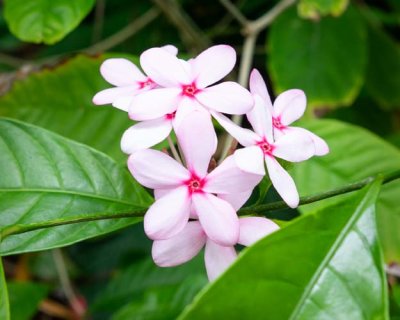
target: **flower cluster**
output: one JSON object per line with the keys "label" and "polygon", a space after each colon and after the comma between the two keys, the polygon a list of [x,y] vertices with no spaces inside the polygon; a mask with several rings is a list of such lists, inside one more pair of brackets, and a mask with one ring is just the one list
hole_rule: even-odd
{"label": "flower cluster", "polygon": [[[293,180],[276,158],[294,162],[303,161],[315,155],[324,155],[330,150],[322,139],[305,129],[291,126],[305,112],[306,98],[302,90],[291,90],[281,93],[272,105],[264,80],[256,69],[250,74],[250,92],[239,84],[229,81],[216,84],[232,70],[236,61],[236,53],[230,46],[224,45],[213,46],[188,61],[177,58],[177,49],[171,45],[144,51],[140,57],[140,64],[143,71],[126,59],[108,59],[102,65],[100,71],[104,78],[115,87],[98,92],[93,99],[94,104],[110,104],[127,112],[132,120],[139,121],[125,132],[121,141],[121,149],[129,155],[128,168],[135,179],[144,186],[154,190],[155,201],[144,216],[144,226],[147,236],[153,240],[152,257],[158,266],[175,266],[190,260],[204,247],[206,268],[209,279],[214,279],[230,265],[236,257],[235,244],[247,246],[279,228],[274,222],[263,217],[238,217],[237,212],[249,198],[253,190],[267,172],[272,183],[279,194],[290,207],[296,207],[299,202],[299,196]],[[212,117],[243,146],[216,166],[212,160],[217,148],[217,137],[212,121]],[[183,159],[174,159],[167,154],[150,148],[168,137],[174,129]],[[234,123],[225,114],[245,114],[254,130],[242,128]]]}

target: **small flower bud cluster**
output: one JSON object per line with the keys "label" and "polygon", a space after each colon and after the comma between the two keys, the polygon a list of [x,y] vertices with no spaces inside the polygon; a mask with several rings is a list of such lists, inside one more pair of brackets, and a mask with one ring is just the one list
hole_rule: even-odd
{"label": "small flower bud cluster", "polygon": [[[213,46],[188,61],[177,58],[177,49],[171,45],[160,48],[152,48],[142,53],[140,63],[142,70],[126,59],[108,59],[101,65],[101,73],[106,80],[115,87],[98,92],[93,99],[94,104],[109,104],[128,112],[131,119],[139,122],[125,132],[121,141],[121,149],[129,155],[128,167],[134,178],[144,186],[154,190],[155,201],[144,216],[144,226],[147,236],[153,240],[152,257],[158,266],[175,266],[191,260],[204,246],[206,270],[210,281],[222,273],[236,258],[235,244],[249,245],[279,228],[274,222],[263,217],[238,217],[237,212],[246,201],[266,173],[279,194],[290,207],[295,208],[299,202],[299,196],[293,180],[280,164],[277,158],[292,162],[303,161],[315,155],[323,155],[329,152],[328,146],[321,138],[302,128],[290,125],[302,116],[306,107],[306,98],[302,90],[291,90],[281,93],[272,105],[264,80],[255,68],[250,75],[250,91],[232,81],[217,83],[233,69],[237,55],[232,47],[225,45]],[[209,164],[217,148],[217,137],[212,121],[212,117],[243,146],[210,171]],[[182,163],[162,152],[150,148],[168,137],[174,129],[183,159]],[[225,114],[245,114],[254,130],[243,128],[235,124]]]}

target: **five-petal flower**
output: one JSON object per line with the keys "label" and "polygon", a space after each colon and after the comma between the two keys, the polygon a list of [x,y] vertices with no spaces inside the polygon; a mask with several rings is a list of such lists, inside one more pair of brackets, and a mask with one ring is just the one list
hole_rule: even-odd
{"label": "five-petal flower", "polygon": [[140,56],[140,62],[143,69],[152,80],[161,87],[138,95],[133,99],[129,110],[130,118],[140,121],[158,118],[176,111],[176,116],[179,121],[189,113],[195,110],[203,111],[212,110],[230,114],[243,114],[249,111],[253,105],[253,99],[249,91],[236,83],[229,81],[210,86],[220,80],[232,70],[236,61],[236,55],[234,49],[226,45],[218,45],[205,50],[195,58],[188,61],[182,60],[160,48],[153,48],[146,51]]}
{"label": "five-petal flower", "polygon": [[227,158],[224,162],[211,172],[207,172],[210,160],[216,149],[217,139],[208,114],[195,111],[188,115],[177,131],[178,140],[184,156],[187,168],[186,168],[164,153],[154,150],[141,150],[134,153],[129,157],[128,166],[133,176],[143,185],[149,188],[163,191],[163,193],[147,211],[144,221],[145,232],[153,240],[167,239],[177,234],[184,228],[188,221],[191,213],[195,213],[208,237],[215,242],[221,245],[232,245],[237,242],[239,235],[239,226],[236,212],[230,203],[216,196],[220,194],[234,194],[247,192],[255,187],[261,179],[260,175],[251,174],[244,172],[237,167],[232,156]]}

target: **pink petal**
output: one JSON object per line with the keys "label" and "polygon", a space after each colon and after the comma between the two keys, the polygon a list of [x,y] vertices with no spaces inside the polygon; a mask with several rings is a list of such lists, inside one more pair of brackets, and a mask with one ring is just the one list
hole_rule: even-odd
{"label": "pink petal", "polygon": [[175,56],[178,54],[178,50],[175,46],[171,45],[164,45],[166,46],[162,46],[161,49],[165,50],[169,53]]}
{"label": "pink petal", "polygon": [[256,146],[247,147],[240,149],[236,150],[233,156],[236,164],[240,169],[244,171],[249,173],[263,176],[265,175],[264,160],[264,155],[260,147]]}
{"label": "pink petal", "polygon": [[190,260],[197,255],[204,245],[206,241],[206,236],[199,222],[197,221],[191,221],[193,222],[188,222],[181,232],[171,238],[164,240],[155,240],[152,247],[152,256],[154,261],[158,266],[165,267],[170,267],[182,264]]}
{"label": "pink petal", "polygon": [[235,260],[237,256],[236,252],[233,246],[221,246],[211,240],[207,240],[205,251],[205,262],[207,274],[210,281],[212,281],[225,271]]}
{"label": "pink petal", "polygon": [[292,132],[296,131],[297,132],[301,132],[304,134],[308,135],[312,140],[314,144],[315,150],[315,155],[320,156],[321,156],[325,155],[329,153],[329,147],[325,141],[321,138],[315,134],[310,131],[303,128],[295,127],[288,127],[288,132]]}
{"label": "pink petal", "polygon": [[194,74],[196,78],[196,84],[198,88],[204,88],[220,80],[228,74],[233,68],[235,64],[236,60],[236,55],[235,50],[231,47],[227,45],[217,45],[212,47],[211,47],[201,53],[194,59],[192,63]]}
{"label": "pink petal", "polygon": [[175,112],[181,99],[180,93],[180,89],[174,88],[160,88],[144,92],[134,97],[134,98],[129,109],[129,115],[131,119],[139,121],[161,118],[163,116]]}
{"label": "pink petal", "polygon": [[153,205],[149,208],[144,217],[144,227],[146,235],[151,239],[156,240],[162,240],[170,238],[178,234],[186,225],[189,219],[191,201],[186,187],[184,185],[173,190],[153,203]]}
{"label": "pink petal", "polygon": [[240,169],[237,165],[235,161],[233,156],[229,156],[215,169],[211,173],[207,175],[206,180],[205,186],[203,188],[204,191],[209,193],[224,194],[235,194],[239,193],[246,192],[253,189],[260,181],[263,177],[261,175],[248,173]]}
{"label": "pink petal", "polygon": [[252,190],[248,190],[248,191],[240,193],[232,194],[218,194],[218,197],[226,201],[231,204],[233,208],[237,211],[243,206],[250,197],[252,193]]}
{"label": "pink petal", "polygon": [[212,156],[215,153],[217,145],[217,139],[211,119],[210,115],[203,112],[195,111],[185,117],[181,123],[177,132],[178,141],[185,158],[187,167],[190,171],[195,173],[200,177],[204,177],[207,173],[208,166]]}
{"label": "pink petal", "polygon": [[260,73],[257,69],[253,69],[250,75],[250,79],[249,83],[250,91],[253,95],[257,95],[260,96],[265,103],[272,108],[272,103],[265,83]]}
{"label": "pink petal", "polygon": [[273,141],[272,115],[271,112],[272,111],[271,106],[267,105],[264,100],[262,100],[260,96],[256,95],[255,94],[254,99],[255,103],[253,109],[247,113],[247,118],[252,126],[255,132],[261,137],[266,137],[268,141]]}
{"label": "pink petal", "polygon": [[137,124],[131,127],[125,131],[122,137],[121,142],[121,148],[124,153],[131,154],[136,151],[149,148],[164,140],[170,133],[172,129],[172,121],[167,119],[164,117],[158,119],[146,121]]}
{"label": "pink petal", "polygon": [[196,94],[196,99],[203,105],[210,109],[220,112],[230,114],[244,114],[250,111],[254,104],[253,98],[249,91],[235,82],[224,82],[219,84],[206,88],[197,93]]}
{"label": "pink petal", "polygon": [[128,160],[128,167],[134,178],[140,183],[146,187],[153,189],[161,189],[172,188],[181,185],[183,181],[185,181],[190,178],[189,172],[179,163],[164,153],[156,150],[146,149],[144,150],[139,150],[131,155]]}
{"label": "pink petal", "polygon": [[130,94],[130,95],[118,97],[112,102],[112,106],[113,106],[121,110],[128,112],[129,108],[130,105],[133,99],[133,97],[137,94]]}
{"label": "pink petal", "polygon": [[215,242],[221,245],[227,246],[236,244],[239,236],[239,220],[233,207],[227,202],[213,195],[205,193],[194,193],[192,196],[192,202],[195,210],[199,218],[199,220],[207,236]]}
{"label": "pink petal", "polygon": [[313,156],[315,153],[315,149],[314,144],[312,140],[308,134],[301,131],[293,131],[283,135],[278,139],[274,143],[275,148],[273,151],[273,155],[288,161],[294,162],[298,162],[306,160]]}
{"label": "pink petal", "polygon": [[186,98],[188,97],[183,97],[180,102],[173,121],[173,126],[175,131],[178,131],[178,129],[184,118],[189,114],[195,111],[197,111],[205,113],[205,114],[209,115],[209,112],[194,99]]}
{"label": "pink petal", "polygon": [[217,112],[212,112],[213,117],[217,120],[220,125],[233,137],[243,146],[248,146],[255,145],[257,141],[262,140],[260,136],[248,129],[243,128],[237,125],[225,116]]}
{"label": "pink petal", "polygon": [[[94,96],[92,100],[94,104],[99,105],[110,104],[112,103],[119,98],[124,97],[132,97],[139,91],[138,86],[134,85],[130,85],[132,86],[119,87],[111,88],[103,90],[99,92]],[[118,108],[124,111],[128,111],[127,108],[116,106]]]}
{"label": "pink petal", "polygon": [[174,190],[174,188],[170,189],[154,189],[153,191],[155,200],[157,200],[165,195],[170,192]]}
{"label": "pink petal", "polygon": [[140,57],[140,63],[143,69],[150,78],[155,82],[160,85],[164,87],[179,87],[180,89],[181,84],[189,84],[193,80],[182,65],[177,57],[163,49],[159,48],[151,48],[142,53]]}
{"label": "pink petal", "polygon": [[239,238],[238,243],[245,246],[249,246],[256,242],[267,235],[279,229],[279,226],[271,220],[263,217],[245,217],[239,219],[240,227],[240,234]]}
{"label": "pink petal", "polygon": [[106,81],[115,86],[126,86],[135,85],[141,81],[145,81],[147,78],[139,69],[137,66],[130,61],[126,59],[120,58],[111,58],[113,59],[108,59],[103,62],[100,68],[100,72]]}
{"label": "pink petal", "polygon": [[274,103],[274,114],[281,118],[279,119],[283,125],[288,125],[297,120],[304,114],[306,107],[306,97],[303,91],[297,89],[293,89],[284,92],[277,97]]}
{"label": "pink petal", "polygon": [[271,157],[267,156],[266,155],[265,160],[269,176],[272,183],[274,187],[278,193],[287,204],[292,208],[297,208],[299,201],[299,196],[294,182],[290,175],[284,170],[277,160]]}

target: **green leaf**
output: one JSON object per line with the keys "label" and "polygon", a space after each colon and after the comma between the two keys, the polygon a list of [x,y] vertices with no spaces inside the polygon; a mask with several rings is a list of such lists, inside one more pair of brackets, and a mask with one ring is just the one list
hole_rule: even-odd
{"label": "green leaf", "polygon": [[317,19],[322,16],[330,15],[335,16],[340,16],[346,9],[350,0],[300,0],[297,6],[298,12],[301,17],[306,18]]}
{"label": "green leaf", "polygon": [[387,109],[400,107],[400,92],[398,89],[400,86],[400,47],[398,43],[383,31],[377,28],[371,27],[369,30],[369,56],[370,62],[368,65],[366,81],[366,87],[373,98],[383,107]]}
{"label": "green leaf", "polygon": [[180,319],[292,319],[387,319],[387,290],[380,249],[376,241],[375,228],[374,206],[380,185],[379,180],[356,193],[346,202],[318,211],[295,220],[279,231],[270,235],[243,252],[235,264],[220,278],[200,294],[186,310]]}
{"label": "green leaf", "polygon": [[181,266],[170,268],[161,268],[155,265],[153,261],[149,259],[132,265],[124,270],[113,279],[109,283],[105,289],[101,291],[94,302],[91,307],[92,312],[107,312],[112,313],[126,304],[143,296],[145,292],[154,289],[159,289],[163,287],[175,286],[181,284],[185,279],[191,275],[199,275],[206,280],[204,269],[204,262],[202,258],[198,257],[193,260]]}
{"label": "green leaf", "polygon": [[[1,119],[0,124],[0,215],[3,234],[16,233],[21,229],[19,225],[28,225],[38,223],[47,224],[54,220],[64,222],[74,218],[84,218],[90,215],[111,217],[120,212],[128,213],[142,210],[150,204],[151,198],[148,193],[133,180],[126,170],[122,168],[107,156],[90,148],[34,126],[8,119]],[[103,234],[128,226],[141,220],[140,218],[127,218],[90,222],[39,230],[6,237],[0,244],[1,255],[40,250],[64,246],[85,239]]]}
{"label": "green leaf", "polygon": [[[363,128],[333,120],[315,120],[317,121],[304,122],[300,124],[325,139],[330,147],[330,154],[323,157],[316,157],[296,165],[291,172],[301,195],[308,195],[327,191],[364,178],[382,173],[387,173],[400,169],[400,150]],[[400,218],[400,208],[398,204],[398,197],[400,193],[400,181],[396,180],[383,186],[377,205],[378,225],[379,236],[384,249],[386,261],[400,261]],[[337,201],[338,197],[328,200],[300,207],[301,212],[306,213],[318,207]]]}
{"label": "green leaf", "polygon": [[32,319],[37,310],[39,303],[47,296],[49,289],[47,285],[37,283],[27,282],[10,282],[8,284],[10,303],[11,314],[13,320],[25,320]]}
{"label": "green leaf", "polygon": [[196,275],[194,276],[189,276],[180,284],[176,285],[159,287],[146,291],[144,298],[139,301],[134,301],[126,305],[117,312],[112,318],[114,320],[137,319],[156,320],[175,319],[184,308],[187,305],[192,301],[194,297],[207,283],[207,280],[204,276]]}
{"label": "green leaf", "polygon": [[2,262],[0,257],[0,319],[9,320],[11,319],[10,316],[9,300],[8,295],[7,287],[5,277]]}
{"label": "green leaf", "polygon": [[15,118],[24,121],[37,125],[56,132],[64,136],[91,146],[106,153],[119,161],[126,161],[126,156],[121,152],[119,141],[123,133],[132,123],[126,113],[110,106],[95,106],[92,102],[93,95],[103,89],[111,86],[102,79],[99,71],[100,65],[106,56],[95,58],[79,56],[53,69],[46,69],[32,74],[23,80],[16,81],[8,94],[0,98],[0,116]]}
{"label": "green leaf", "polygon": [[300,88],[306,92],[310,107],[322,106],[327,107],[333,107],[351,104],[356,97],[363,83],[364,71],[366,65],[367,47],[365,26],[360,16],[351,6],[343,15],[338,18],[327,17],[317,21],[308,21],[300,19],[297,15],[295,9],[288,10],[278,17],[271,27],[267,45],[269,52],[268,65],[275,89],[278,93],[293,88]]}
{"label": "green leaf", "polygon": [[39,43],[53,44],[59,41],[75,28],[83,19],[87,15],[94,5],[95,0],[33,0],[29,1],[21,0],[4,0],[4,14],[8,25],[12,33],[21,40],[28,42]]}

